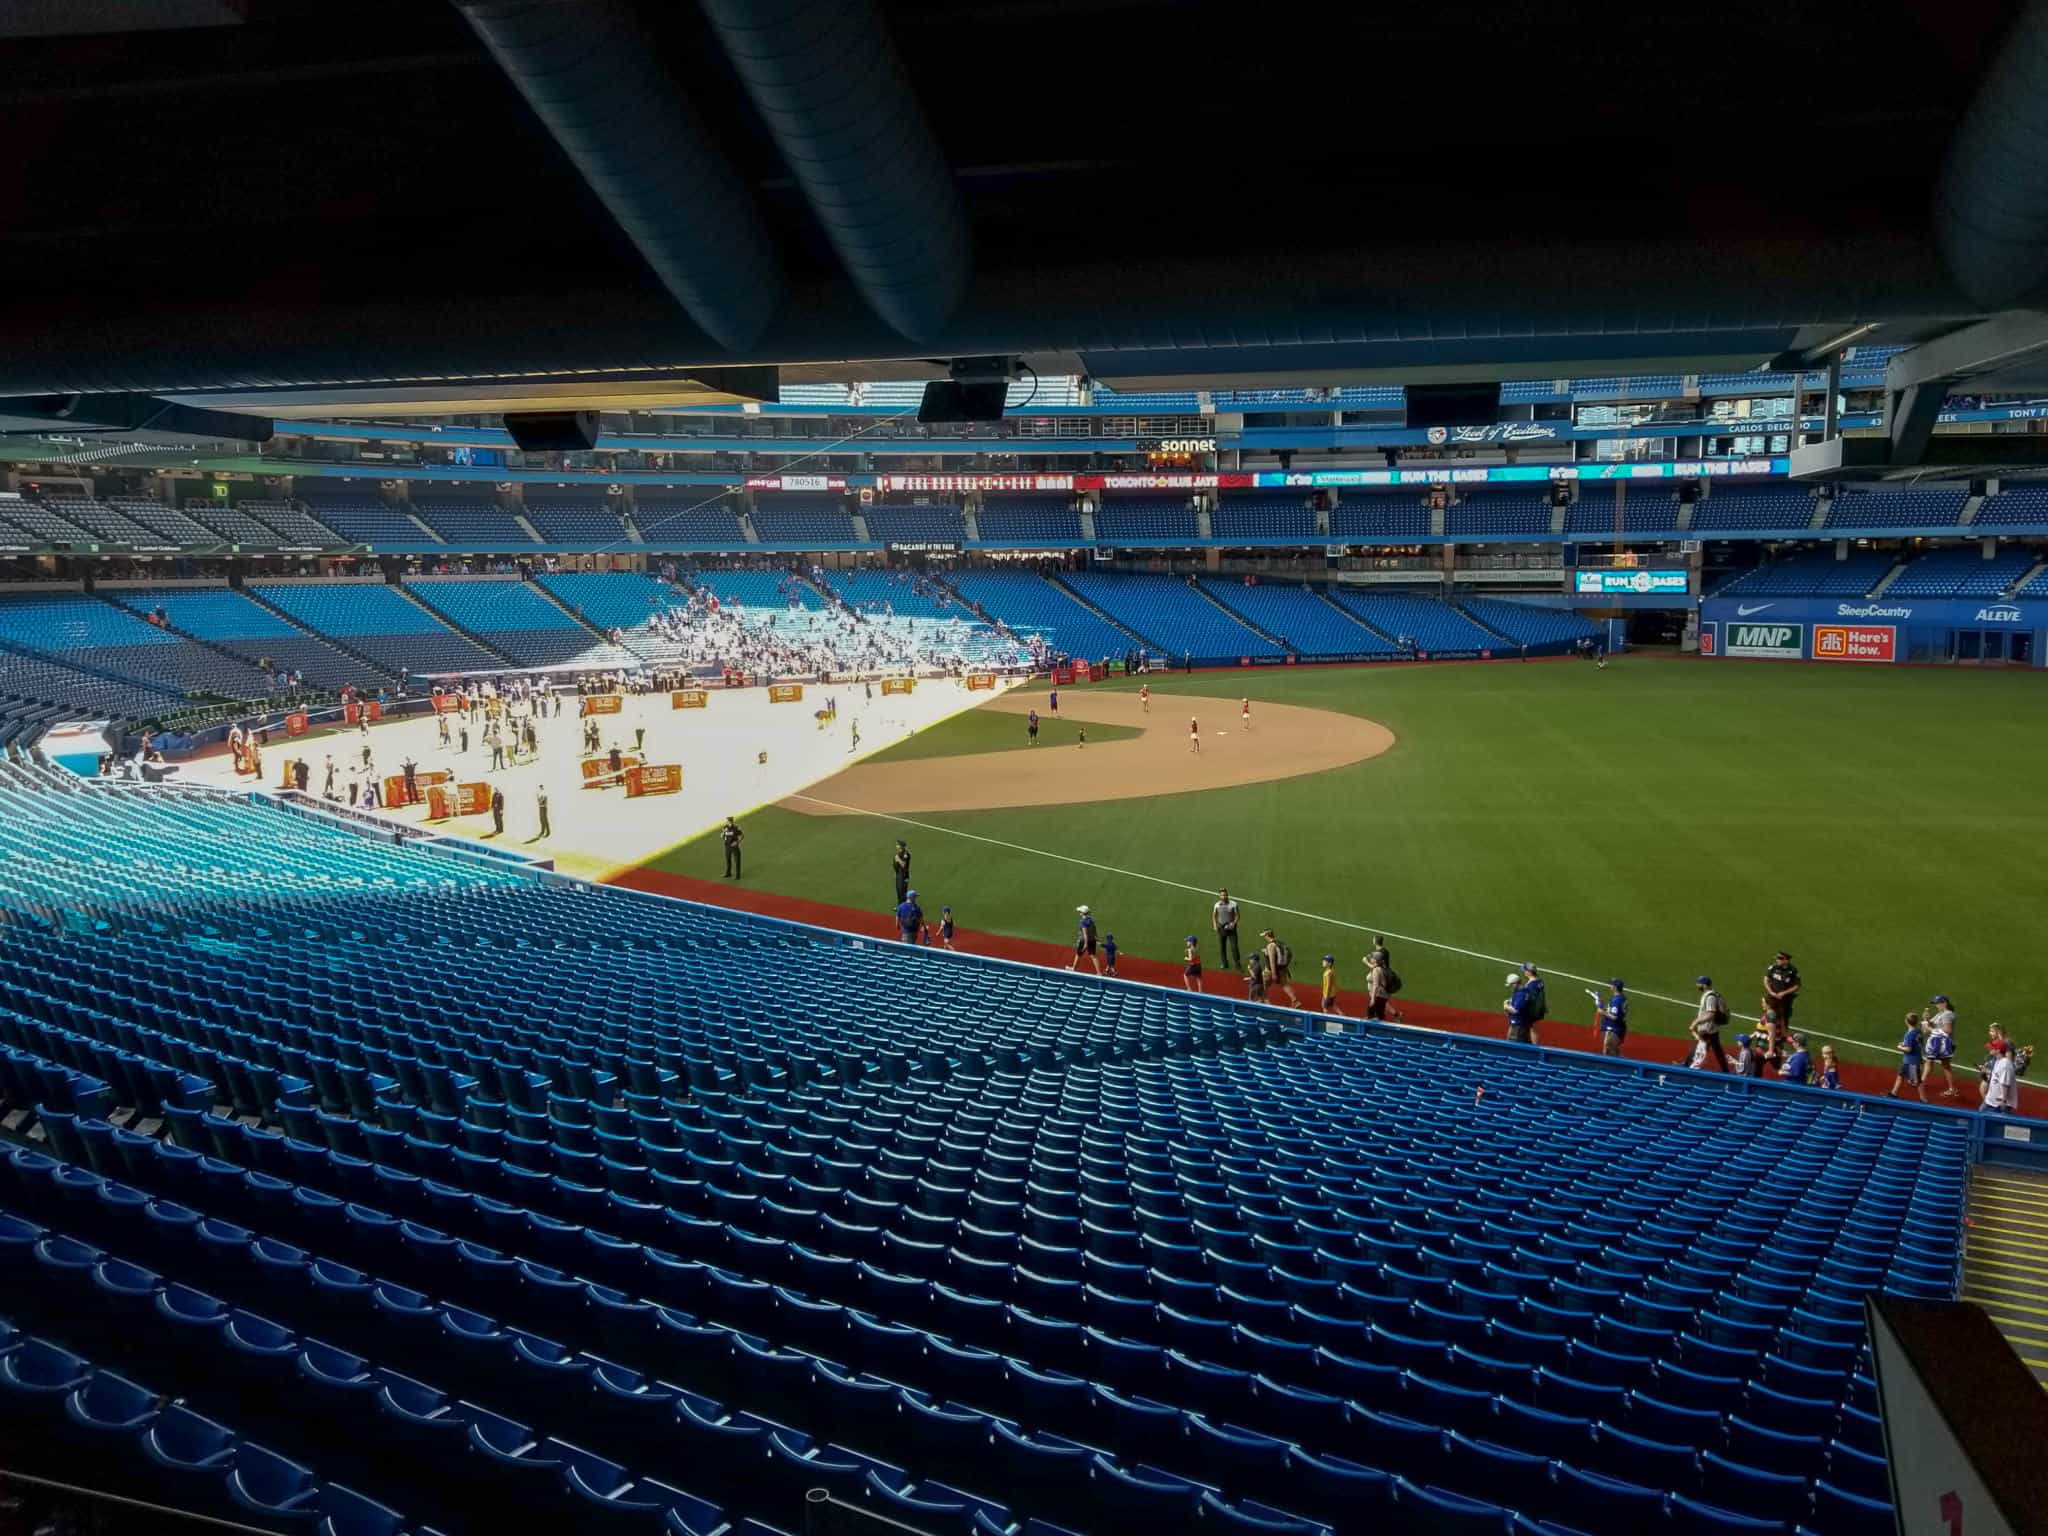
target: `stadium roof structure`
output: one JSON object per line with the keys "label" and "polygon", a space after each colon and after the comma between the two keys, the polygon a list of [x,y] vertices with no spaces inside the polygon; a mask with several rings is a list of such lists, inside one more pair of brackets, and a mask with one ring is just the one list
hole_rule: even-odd
{"label": "stadium roof structure", "polygon": [[1399,6],[1137,0],[699,0],[137,0],[81,3],[0,10],[0,104],[10,125],[9,215],[0,233],[0,396],[123,395],[267,413],[647,404],[762,395],[783,380],[942,376],[950,359],[1001,356],[1127,388],[1528,378],[1782,366],[1860,342],[1918,342],[1992,319],[2007,330],[1967,336],[1938,378],[1905,364],[1899,390],[2028,369],[2048,335],[2034,318],[2048,266],[2048,19],[2007,0],[1818,0],[1734,16],[1722,5],[1458,0]]}

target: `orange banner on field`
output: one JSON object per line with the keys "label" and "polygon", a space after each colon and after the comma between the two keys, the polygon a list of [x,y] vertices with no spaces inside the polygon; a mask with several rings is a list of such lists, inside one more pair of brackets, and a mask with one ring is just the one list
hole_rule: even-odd
{"label": "orange banner on field", "polygon": [[623,696],[615,694],[607,695],[586,695],[581,698],[579,712],[581,716],[589,716],[601,714],[614,714],[622,712]]}
{"label": "orange banner on field", "polygon": [[285,759],[282,763],[281,779],[278,788],[287,790],[296,789],[296,759]]}
{"label": "orange banner on field", "polygon": [[708,708],[708,692],[704,690],[679,690],[671,693],[671,702],[673,710]]}
{"label": "orange banner on field", "polygon": [[774,684],[768,688],[768,698],[771,703],[800,702],[803,695],[803,687],[799,684]]}
{"label": "orange banner on field", "polygon": [[996,679],[993,674],[985,673],[967,674],[965,681],[969,691],[992,690],[996,687]]}
{"label": "orange banner on field", "polygon": [[446,786],[437,784],[429,787],[427,791],[427,819],[431,821],[446,820],[454,814],[454,803],[450,789]]}
{"label": "orange banner on field", "polygon": [[615,782],[622,773],[640,765],[641,759],[632,755],[622,755],[620,769],[616,774],[611,767],[608,755],[601,755],[583,760],[581,767],[586,788],[600,781]]}
{"label": "orange banner on field", "polygon": [[286,732],[289,737],[296,737],[306,735],[309,729],[309,716],[302,711],[289,714],[285,721]]}
{"label": "orange banner on field", "polygon": [[362,719],[363,707],[361,703],[352,701],[343,705],[343,716],[345,723],[352,724],[358,723]]}
{"label": "orange banner on field", "polygon": [[383,780],[383,804],[389,809],[410,803],[406,791],[406,781],[402,774],[385,776]]}
{"label": "orange banner on field", "polygon": [[465,700],[461,694],[444,692],[433,697],[436,711],[442,713],[460,711],[465,707]]}
{"label": "orange banner on field", "polygon": [[627,798],[679,792],[682,786],[682,770],[679,764],[636,766],[627,770],[624,775]]}
{"label": "orange banner on field", "polygon": [[882,680],[880,691],[885,696],[896,694],[907,695],[913,692],[916,680],[909,678],[888,678]]}
{"label": "orange banner on field", "polygon": [[491,802],[491,786],[487,783],[470,783],[457,785],[457,815],[475,815],[488,813]]}

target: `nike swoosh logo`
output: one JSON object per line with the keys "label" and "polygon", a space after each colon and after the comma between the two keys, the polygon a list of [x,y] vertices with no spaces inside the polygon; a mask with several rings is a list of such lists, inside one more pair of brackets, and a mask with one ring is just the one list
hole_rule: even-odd
{"label": "nike swoosh logo", "polygon": [[1738,617],[1746,617],[1765,610],[1775,604],[1769,603],[1755,605],[1745,605],[1739,604],[1737,611]]}

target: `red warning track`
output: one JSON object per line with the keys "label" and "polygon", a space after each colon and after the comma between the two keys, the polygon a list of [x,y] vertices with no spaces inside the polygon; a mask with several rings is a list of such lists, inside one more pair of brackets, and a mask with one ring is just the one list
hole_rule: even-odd
{"label": "red warning track", "polygon": [[[897,939],[892,916],[754,889],[732,881],[697,879],[643,867],[620,871],[604,883],[881,939]],[[1062,969],[1073,956],[1069,946],[960,929],[955,942],[960,952]],[[1397,1002],[1402,1023],[1498,1040],[1505,1034],[1502,1017],[1494,1013],[1414,1001],[1404,996]],[[1120,957],[1119,978],[1180,989],[1182,981],[1180,965],[1127,955]],[[1551,1019],[1539,1026],[1543,1046],[1596,1052],[1598,1035],[1591,1025]],[[1845,1062],[1841,1074],[1845,1089],[1887,1094],[1896,1076],[1883,1066]],[[1678,1063],[1685,1044],[1675,1037],[1636,1034],[1626,1050],[1631,1059]],[[1240,978],[1211,971],[1205,979],[1209,995],[1242,998]],[[1342,991],[1338,1003],[1347,1018],[1363,1019],[1367,1000],[1362,993]],[[1975,1080],[1965,1076],[1958,1082],[1959,1096],[1949,1107],[1976,1108]],[[1312,973],[1295,987],[1304,1002],[1319,1002],[1319,982]]]}

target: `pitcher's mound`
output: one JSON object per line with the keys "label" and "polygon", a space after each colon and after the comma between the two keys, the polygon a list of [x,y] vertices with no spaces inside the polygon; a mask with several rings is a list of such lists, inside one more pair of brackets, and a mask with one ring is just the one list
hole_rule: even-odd
{"label": "pitcher's mound", "polygon": [[[1134,693],[1075,690],[1062,692],[1059,719],[1139,728],[1137,737],[1088,746],[1044,746],[943,758],[855,765],[780,802],[785,808],[812,815],[994,809],[1138,798],[1271,781],[1325,771],[1381,755],[1395,744],[1394,734],[1380,723],[1347,713],[1257,702],[1250,729],[1204,730],[1199,753],[1190,748],[1189,719],[1238,720],[1234,700],[1153,692],[1149,714]],[[983,707],[1017,716],[1021,743],[1026,713],[1036,706],[1046,720],[1045,690],[1035,688],[1010,694]]]}

